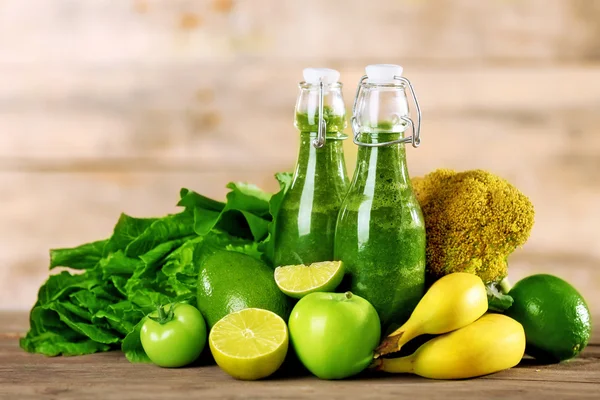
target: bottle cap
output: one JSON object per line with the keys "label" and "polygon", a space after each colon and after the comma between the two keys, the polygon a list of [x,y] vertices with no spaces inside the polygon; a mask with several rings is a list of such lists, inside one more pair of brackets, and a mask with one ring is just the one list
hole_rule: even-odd
{"label": "bottle cap", "polygon": [[337,83],[340,77],[340,73],[336,70],[327,68],[305,68],[303,71],[303,76],[306,83],[311,84],[318,84],[321,79],[323,83],[328,85]]}
{"label": "bottle cap", "polygon": [[369,83],[379,84],[394,83],[394,76],[402,76],[403,70],[402,66],[391,64],[374,64],[366,66],[366,72],[368,79]]}

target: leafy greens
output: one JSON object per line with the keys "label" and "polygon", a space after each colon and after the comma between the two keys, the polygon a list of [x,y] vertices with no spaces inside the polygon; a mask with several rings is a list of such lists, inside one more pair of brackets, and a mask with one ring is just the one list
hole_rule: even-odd
{"label": "leafy greens", "polygon": [[178,206],[183,207],[183,211],[160,218],[136,218],[125,214],[121,215],[110,238],[71,248],[50,250],[50,269],[64,267],[74,271],[65,270],[50,276],[39,290],[37,300],[30,314],[30,330],[19,342],[25,351],[51,356],[64,355],[81,355],[121,348],[130,362],[149,362],[139,340],[139,331],[146,315],[158,305],[179,301],[195,304],[197,278],[200,260],[213,249],[220,248],[236,251],[270,262],[273,254],[272,235],[276,216],[284,194],[291,182],[291,174],[276,174],[282,189],[272,196],[252,184],[230,182],[226,202],[219,202],[187,189],[181,189]]}

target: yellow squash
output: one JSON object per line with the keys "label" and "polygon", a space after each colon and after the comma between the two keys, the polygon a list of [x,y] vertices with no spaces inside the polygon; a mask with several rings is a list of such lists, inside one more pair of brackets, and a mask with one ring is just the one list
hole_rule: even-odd
{"label": "yellow squash", "polygon": [[466,326],[478,319],[487,311],[488,307],[486,288],[482,281],[478,276],[468,273],[452,273],[441,278],[432,285],[418,304],[407,322],[387,337],[375,351],[375,357],[399,351],[404,344],[416,337],[423,334],[443,334]]}
{"label": "yellow squash", "polygon": [[498,314],[487,314],[475,322],[465,327],[450,333],[437,337],[425,343],[413,355],[394,359],[377,359],[372,367],[382,371],[393,373],[413,373],[430,379],[465,379],[489,374],[513,367],[518,364],[524,354],[526,340],[524,330],[520,323],[506,316]]}

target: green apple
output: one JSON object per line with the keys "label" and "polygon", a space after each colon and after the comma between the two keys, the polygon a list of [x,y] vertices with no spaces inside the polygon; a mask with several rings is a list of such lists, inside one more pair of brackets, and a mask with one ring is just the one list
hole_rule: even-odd
{"label": "green apple", "polygon": [[292,344],[300,360],[307,369],[321,379],[343,379],[357,374],[364,370],[373,361],[373,353],[379,342],[381,332],[379,316],[373,306],[366,300],[349,292],[340,293],[315,292],[305,296],[297,303],[292,311],[289,321],[289,331]]}

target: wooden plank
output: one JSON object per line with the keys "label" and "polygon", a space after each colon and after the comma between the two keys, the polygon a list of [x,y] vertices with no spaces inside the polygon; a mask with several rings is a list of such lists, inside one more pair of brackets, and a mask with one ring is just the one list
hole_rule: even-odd
{"label": "wooden plank", "polygon": [[459,381],[435,381],[407,375],[379,375],[367,374],[357,379],[341,381],[321,381],[303,374],[291,373],[279,373],[272,378],[261,382],[244,382],[234,380],[215,367],[199,363],[197,368],[163,369],[150,365],[130,364],[120,352],[114,352],[77,357],[48,358],[43,356],[27,354],[19,349],[14,339],[1,338],[0,343],[0,398],[53,398],[59,395],[61,399],[112,398],[179,398],[183,395],[206,398],[284,398],[295,399],[320,397],[333,398],[397,398],[401,396],[409,396],[421,398],[453,398],[462,399],[500,396],[509,400],[536,395],[564,398],[596,398],[600,377],[599,348],[591,345],[583,352],[580,358],[568,363],[549,366],[535,366],[525,360],[521,365],[511,370],[478,379]]}
{"label": "wooden plank", "polygon": [[[28,354],[19,349],[15,334],[0,333],[0,398],[48,398],[58,395],[66,399],[82,399],[92,392],[94,397],[129,398],[142,394],[148,398],[178,398],[184,389],[187,396],[191,394],[208,398],[223,396],[230,398],[280,398],[283,390],[287,398],[296,399],[315,396],[365,398],[389,398],[404,395],[423,397],[475,398],[501,395],[507,399],[520,398],[534,394],[545,394],[562,398],[595,398],[600,377],[600,331],[596,329],[591,343],[578,358],[562,364],[541,365],[526,357],[520,365],[510,370],[477,379],[464,381],[433,381],[406,375],[366,375],[357,379],[337,382],[320,381],[313,378],[288,371],[281,373],[266,381],[253,383],[234,381],[216,367],[198,363],[199,368],[187,368],[174,370],[162,369],[149,365],[129,364],[119,351],[78,357],[62,357],[52,358]],[[21,312],[0,312],[3,329],[7,326],[13,326],[17,332],[23,332],[27,328],[26,314]]]}
{"label": "wooden plank", "polygon": [[18,0],[4,1],[0,21],[0,47],[4,48],[0,61],[16,65],[30,65],[41,59],[48,64],[94,63],[105,64],[109,61],[123,63],[162,63],[240,57],[245,59],[263,57],[303,59],[377,60],[394,55],[404,60],[419,60],[442,63],[470,63],[483,61],[526,62],[536,63],[549,61],[598,60],[598,51],[595,42],[600,12],[594,2],[575,0],[539,0],[479,2],[475,0],[432,1],[394,0],[379,1],[376,6],[367,6],[359,0],[301,1],[254,0],[228,1],[218,0],[186,1],[137,0],[112,4],[98,0],[82,2],[60,0],[31,9]]}
{"label": "wooden plank", "polygon": [[[85,385],[75,383],[68,378],[52,383],[5,384],[0,390],[0,395],[4,399],[48,399],[83,400],[101,398],[141,400],[154,399],[179,399],[183,397],[191,397],[207,399],[282,399],[311,399],[315,396],[337,399],[351,398],[356,399],[396,399],[400,397],[417,396],[424,399],[458,399],[500,398],[509,400],[520,399],[532,396],[545,396],[549,398],[572,399],[597,399],[597,384],[550,382],[521,382],[484,380],[460,382],[428,382],[421,380],[414,382],[404,377],[399,377],[385,381],[381,379],[357,382],[320,382],[313,379],[292,380],[286,381],[272,380],[261,382],[239,382],[226,377],[219,379],[206,371],[182,374],[188,381],[174,380],[173,372],[164,372],[157,376],[147,375],[143,378],[136,379],[137,383],[128,383],[123,381],[132,379],[132,373],[115,377],[109,382],[106,376],[102,382],[90,383],[79,378]],[[89,374],[103,374],[105,370],[92,368]],[[215,370],[215,374],[223,374]],[[33,377],[39,376],[29,373]]]}

